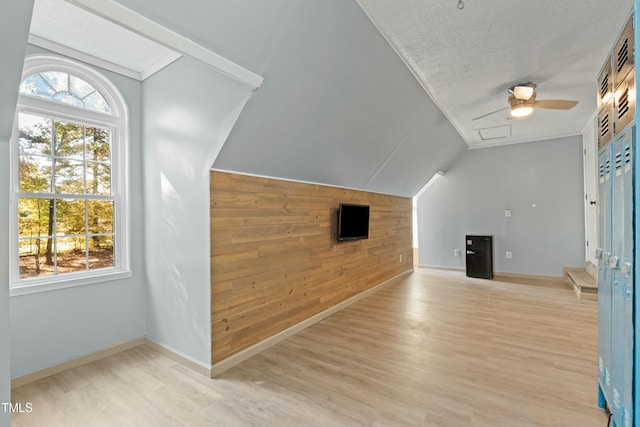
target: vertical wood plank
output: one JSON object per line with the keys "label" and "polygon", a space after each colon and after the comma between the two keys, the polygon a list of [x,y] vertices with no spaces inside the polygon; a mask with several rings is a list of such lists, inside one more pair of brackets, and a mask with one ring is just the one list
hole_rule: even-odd
{"label": "vertical wood plank", "polygon": [[[412,199],[347,189],[211,171],[211,218],[212,365],[344,300],[413,267],[412,230]],[[337,241],[337,210],[340,202],[370,205],[370,239],[343,243]]]}

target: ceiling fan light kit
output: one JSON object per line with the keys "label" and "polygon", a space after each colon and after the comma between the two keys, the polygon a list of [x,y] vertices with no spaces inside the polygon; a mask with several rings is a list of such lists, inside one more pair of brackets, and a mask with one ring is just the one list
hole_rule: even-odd
{"label": "ceiling fan light kit", "polygon": [[529,116],[535,108],[558,110],[569,110],[577,105],[578,101],[558,99],[536,100],[536,94],[535,90],[537,85],[532,82],[518,84],[510,87],[507,92],[509,93],[508,102],[509,106],[483,115],[475,118],[472,120],[478,120],[504,110],[509,109],[512,118],[521,118]]}
{"label": "ceiling fan light kit", "polygon": [[525,117],[529,115],[533,112],[533,108],[535,103],[535,94],[533,94],[527,99],[520,99],[513,95],[509,97],[510,112],[512,117],[520,118],[521,117]]}
{"label": "ceiling fan light kit", "polygon": [[516,98],[520,100],[528,100],[533,96],[536,85],[533,83],[526,83],[524,84],[516,85],[510,88],[508,92],[512,94]]}

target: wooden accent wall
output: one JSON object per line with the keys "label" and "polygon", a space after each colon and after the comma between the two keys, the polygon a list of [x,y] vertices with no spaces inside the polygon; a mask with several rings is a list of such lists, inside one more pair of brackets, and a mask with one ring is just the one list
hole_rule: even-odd
{"label": "wooden accent wall", "polygon": [[[212,365],[336,304],[412,268],[412,199],[353,190],[220,172],[211,172],[211,227]],[[340,202],[370,205],[370,239],[345,243],[337,242],[337,209]]]}

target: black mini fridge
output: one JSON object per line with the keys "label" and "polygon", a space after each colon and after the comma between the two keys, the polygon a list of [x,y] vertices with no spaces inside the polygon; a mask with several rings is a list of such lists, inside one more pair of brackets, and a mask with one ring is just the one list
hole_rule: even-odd
{"label": "black mini fridge", "polygon": [[466,235],[466,275],[469,277],[489,279],[493,279],[493,240],[492,236],[472,235]]}

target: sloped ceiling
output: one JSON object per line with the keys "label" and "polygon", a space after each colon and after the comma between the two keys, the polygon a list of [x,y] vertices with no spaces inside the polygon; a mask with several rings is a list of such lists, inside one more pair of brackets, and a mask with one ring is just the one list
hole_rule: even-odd
{"label": "sloped ceiling", "polygon": [[[357,0],[461,134],[469,146],[475,148],[508,143],[523,142],[580,133],[595,113],[596,77],[633,7],[633,0],[462,0],[463,9],[457,8],[458,0]],[[580,101],[571,111],[557,111],[537,109],[527,119],[505,120],[510,115],[506,109],[477,120],[472,119],[507,106],[507,89],[512,85],[531,81],[537,84],[537,99],[570,99]]]}
{"label": "sloped ceiling", "polygon": [[184,0],[178,3],[165,1],[151,3],[141,0],[118,0],[122,4],[154,20],[264,77],[264,83],[249,102],[214,164],[218,169],[342,186],[410,197],[415,195],[438,169],[446,169],[456,156],[467,148],[462,139],[393,50],[354,1],[334,0],[299,2],[291,0],[245,0],[241,2]]}
{"label": "sloped ceiling", "polygon": [[2,52],[2,61],[0,61],[0,103],[0,143],[6,143],[10,139],[18,94],[16,89],[20,81],[28,32],[28,21],[27,17],[31,15],[33,6],[33,1],[12,1],[10,13],[0,13],[0,52]]}
{"label": "sloped ceiling", "polygon": [[[542,1],[464,0],[464,10],[456,9],[456,1],[424,0],[327,0],[319,1],[272,0],[211,1],[187,0],[177,1],[116,0],[123,5],[266,78],[263,85],[250,100],[213,166],[219,169],[336,185],[413,197],[437,170],[445,170],[465,148],[527,141],[579,134],[595,112],[595,77],[626,18],[634,0],[592,0]],[[525,120],[505,120],[506,111],[474,122],[473,118],[506,105],[507,86],[531,80],[538,84],[538,99],[563,98],[580,100],[579,106],[570,111],[537,111]]]}

